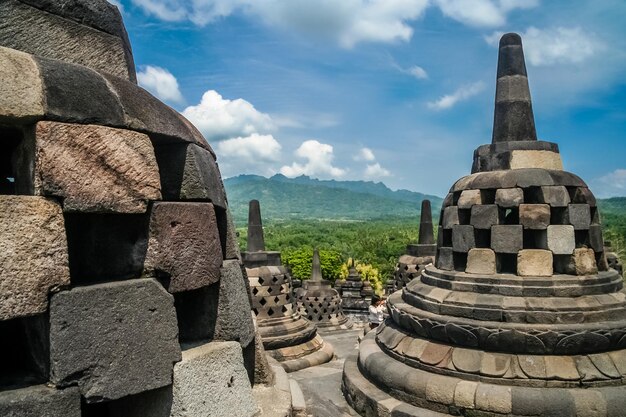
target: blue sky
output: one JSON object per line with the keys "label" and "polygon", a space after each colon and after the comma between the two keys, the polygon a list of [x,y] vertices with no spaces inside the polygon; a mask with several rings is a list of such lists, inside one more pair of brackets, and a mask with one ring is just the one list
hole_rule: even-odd
{"label": "blue sky", "polygon": [[267,176],[279,172],[292,176],[304,174],[319,178],[380,180],[391,187],[444,195],[453,182],[470,171],[473,149],[491,141],[498,36],[504,32],[519,32],[523,39],[539,138],[559,143],[566,169],[583,177],[600,197],[626,194],[626,2],[618,0],[164,0],[119,0],[132,44],[141,85],[184,114],[199,127],[214,148],[224,177],[248,172]]}

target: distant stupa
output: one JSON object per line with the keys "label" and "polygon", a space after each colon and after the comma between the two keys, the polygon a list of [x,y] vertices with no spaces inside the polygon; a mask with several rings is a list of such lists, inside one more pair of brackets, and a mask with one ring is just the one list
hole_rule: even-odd
{"label": "distant stupa", "polygon": [[266,251],[265,246],[259,201],[253,199],[249,204],[248,239],[247,251],[242,254],[250,286],[252,298],[252,308],[256,316],[259,330],[266,352],[280,363],[284,369],[290,372],[330,361],[334,354],[332,345],[325,342],[317,332],[317,325],[302,318],[294,306],[295,300],[291,283],[291,276],[281,262],[280,252]]}
{"label": "distant stupa", "polygon": [[354,259],[351,259],[347,278],[336,281],[335,286],[341,297],[342,301],[342,308],[344,313],[353,317],[357,317],[362,320],[366,320],[370,303],[374,292],[368,279],[363,280],[356,268]]}

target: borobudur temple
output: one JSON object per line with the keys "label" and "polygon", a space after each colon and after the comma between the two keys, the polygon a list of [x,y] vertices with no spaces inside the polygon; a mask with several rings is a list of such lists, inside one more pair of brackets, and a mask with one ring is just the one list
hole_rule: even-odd
{"label": "borobudur temple", "polygon": [[626,302],[621,275],[607,266],[597,205],[593,195],[581,178],[563,170],[557,144],[537,140],[521,40],[517,34],[505,34],[500,41],[492,144],[479,147],[475,152],[472,174],[456,181],[445,200],[439,226],[436,263],[425,268],[421,275],[388,299],[389,320],[363,339],[358,354],[345,361],[343,389],[348,402],[363,416],[435,416],[452,415],[475,416],[623,416],[626,409]]}
{"label": "borobudur temple", "polygon": [[299,314],[295,297],[293,293],[290,272],[282,265],[280,252],[265,250],[264,235],[259,200],[251,200],[249,204],[249,212],[247,250],[242,255],[248,278],[252,299],[252,307],[266,352],[280,363],[288,373],[327,362],[333,359],[334,353],[332,345],[326,343],[318,333],[316,325],[305,319]]}

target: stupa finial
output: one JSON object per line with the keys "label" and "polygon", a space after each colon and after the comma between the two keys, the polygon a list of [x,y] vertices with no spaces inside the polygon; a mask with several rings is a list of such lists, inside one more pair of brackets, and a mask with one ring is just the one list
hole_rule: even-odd
{"label": "stupa finial", "polygon": [[261,217],[260,204],[258,200],[251,200],[249,203],[249,213],[247,239],[247,252],[254,252],[265,251],[265,247],[264,236]]}
{"label": "stupa finial", "polygon": [[521,37],[514,33],[507,33],[500,38],[499,51],[493,134],[492,143],[520,141],[536,141],[537,138],[530,94]]}
{"label": "stupa finial", "polygon": [[314,250],[312,262],[312,272],[311,276],[310,281],[321,281],[323,280],[321,268],[320,258],[318,248],[314,249]]}
{"label": "stupa finial", "polygon": [[434,238],[432,218],[431,204],[430,200],[426,199],[422,201],[421,206],[420,224],[418,240],[418,244],[435,244]]}

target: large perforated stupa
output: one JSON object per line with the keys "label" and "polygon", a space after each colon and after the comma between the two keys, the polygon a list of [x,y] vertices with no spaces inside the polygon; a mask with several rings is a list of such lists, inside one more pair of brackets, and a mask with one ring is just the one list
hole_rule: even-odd
{"label": "large perforated stupa", "polygon": [[452,415],[475,416],[625,416],[626,406],[626,299],[620,274],[607,266],[596,200],[582,179],[563,170],[557,144],[537,140],[521,40],[517,34],[505,34],[500,41],[493,137],[492,143],[476,149],[472,173],[456,182],[445,200],[441,215],[435,265],[427,266],[420,276],[387,299],[390,317],[375,333],[370,332],[360,345],[359,356],[347,359],[344,370],[343,390],[350,404],[364,416],[435,416]]}

